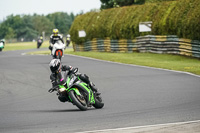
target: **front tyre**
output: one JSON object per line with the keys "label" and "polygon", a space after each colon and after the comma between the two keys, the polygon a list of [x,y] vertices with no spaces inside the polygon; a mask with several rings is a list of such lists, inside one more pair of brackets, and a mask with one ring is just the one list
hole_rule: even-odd
{"label": "front tyre", "polygon": [[40,48],[41,44],[42,43],[38,43],[37,46],[38,50]]}
{"label": "front tyre", "polygon": [[37,49],[39,49],[39,43],[37,43]]}
{"label": "front tyre", "polygon": [[71,99],[74,105],[75,104],[80,110],[84,111],[87,110],[87,105],[86,103],[85,105],[86,101],[83,97],[82,99],[79,95],[77,95],[73,90],[69,92],[69,96]]}
{"label": "front tyre", "polygon": [[62,58],[61,53],[60,51],[58,54],[58,57],[57,58],[61,60],[61,56]]}
{"label": "front tyre", "polygon": [[102,101],[102,98],[99,96],[95,96],[95,104],[93,105],[96,109],[100,109],[103,108],[104,104]]}

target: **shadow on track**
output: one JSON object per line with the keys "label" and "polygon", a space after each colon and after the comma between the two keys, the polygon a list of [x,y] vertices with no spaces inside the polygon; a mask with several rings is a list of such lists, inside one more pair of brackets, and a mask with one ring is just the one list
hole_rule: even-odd
{"label": "shadow on track", "polygon": [[77,109],[70,109],[66,110],[32,110],[26,111],[24,112],[37,113],[52,113],[59,112],[57,113],[62,112],[78,112],[81,110]]}
{"label": "shadow on track", "polygon": [[[24,111],[22,112],[31,113],[55,113],[58,112],[56,113],[69,112],[85,112],[78,109],[67,109],[61,110],[57,110],[53,109],[55,110],[30,110]],[[88,108],[88,112],[90,110],[96,110],[93,108],[89,109]]]}

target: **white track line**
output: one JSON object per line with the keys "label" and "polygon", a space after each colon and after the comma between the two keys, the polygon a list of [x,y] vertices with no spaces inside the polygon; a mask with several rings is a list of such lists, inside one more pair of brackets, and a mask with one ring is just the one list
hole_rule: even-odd
{"label": "white track line", "polygon": [[178,125],[187,124],[196,123],[200,122],[200,120],[196,120],[194,121],[180,122],[172,123],[160,124],[150,125],[142,126],[130,127],[120,128],[110,129],[98,130],[90,131],[76,132],[77,133],[88,133],[103,132],[114,131],[127,130],[132,129],[147,128],[155,127],[164,126]]}
{"label": "white track line", "polygon": [[24,56],[25,55],[35,55],[44,56],[48,56],[45,54],[32,54],[22,53],[20,54]]}
{"label": "white track line", "polygon": [[21,55],[26,55],[26,53],[21,53]]}

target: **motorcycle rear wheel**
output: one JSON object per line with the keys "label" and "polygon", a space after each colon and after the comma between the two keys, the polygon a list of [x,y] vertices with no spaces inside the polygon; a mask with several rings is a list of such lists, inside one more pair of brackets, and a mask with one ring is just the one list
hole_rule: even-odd
{"label": "motorcycle rear wheel", "polygon": [[75,104],[80,110],[85,111],[87,110],[87,104],[85,104],[86,102],[86,100],[82,98],[78,95],[76,95],[76,94],[73,90],[69,92],[69,95],[74,105]]}

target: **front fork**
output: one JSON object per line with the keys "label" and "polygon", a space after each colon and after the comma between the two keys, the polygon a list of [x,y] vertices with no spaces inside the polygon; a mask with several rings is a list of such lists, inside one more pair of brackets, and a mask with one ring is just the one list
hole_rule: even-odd
{"label": "front fork", "polygon": [[93,91],[92,92],[91,88],[89,88],[87,84],[83,82],[78,85],[82,86],[88,93],[88,100],[89,102],[87,103],[91,104],[95,104],[95,101]]}
{"label": "front fork", "polygon": [[[79,90],[79,89],[86,93],[87,94],[86,98],[88,98],[86,100],[88,105],[96,103],[95,102],[94,95],[92,91],[88,86],[87,88],[87,84],[82,82],[82,83],[77,84],[78,87],[72,88],[68,88],[66,89],[67,93],[68,93],[73,90],[76,94],[77,95],[81,96],[81,94]],[[68,98],[72,101],[70,97]]]}

